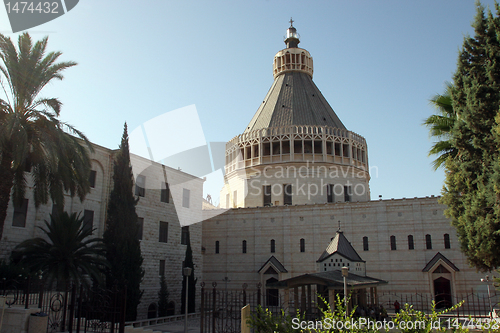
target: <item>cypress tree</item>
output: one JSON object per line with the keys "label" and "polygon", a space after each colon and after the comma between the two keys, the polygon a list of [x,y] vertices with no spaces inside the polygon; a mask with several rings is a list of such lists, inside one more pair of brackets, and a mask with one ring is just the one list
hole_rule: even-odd
{"label": "cypress tree", "polygon": [[500,266],[500,153],[500,141],[499,130],[500,118],[498,114],[500,102],[500,64],[499,21],[500,11],[497,3],[495,16],[489,10],[486,15],[483,7],[477,2],[477,13],[473,25],[475,32],[474,37],[466,37],[459,56],[457,70],[454,76],[454,88],[452,92],[453,108],[457,116],[451,135],[451,141],[457,152],[456,156],[446,159],[446,176],[442,202],[448,206],[445,212],[456,228],[461,247],[471,265],[482,271],[488,271]]}
{"label": "cypress tree", "polygon": [[[192,251],[190,241],[189,232],[187,238],[187,245],[184,263],[184,267],[191,267],[192,269],[191,275],[187,278],[188,286],[188,313],[194,313],[195,311],[196,284],[197,279],[195,279],[195,273],[193,259]],[[185,314],[185,306],[186,284],[186,277],[183,275],[182,291],[181,293],[182,297],[181,314]]]}
{"label": "cypress tree", "polygon": [[106,228],[103,238],[107,248],[107,258],[110,264],[110,268],[106,275],[107,288],[116,286],[122,290],[126,287],[127,296],[126,309],[126,321],[136,320],[137,314],[137,307],[143,292],[139,289],[144,273],[142,266],[143,259],[141,254],[140,243],[138,239],[139,226],[135,207],[138,201],[133,194],[134,181],[130,159],[127,126],[125,123],[122,139],[119,150],[116,154],[114,163],[113,184],[113,189],[110,194],[107,213]]}
{"label": "cypress tree", "polygon": [[158,303],[158,317],[163,317],[167,316],[168,302],[169,293],[168,290],[166,282],[165,276],[162,274],[160,278],[160,289],[158,293],[159,300]]}

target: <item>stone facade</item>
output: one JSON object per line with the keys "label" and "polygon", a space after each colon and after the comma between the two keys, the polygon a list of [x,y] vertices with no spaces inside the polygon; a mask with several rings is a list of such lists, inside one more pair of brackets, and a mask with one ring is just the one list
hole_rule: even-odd
{"label": "stone facade", "polygon": [[[144,291],[138,310],[138,318],[146,318],[151,305],[157,303],[160,282],[160,261],[164,261],[165,276],[170,295],[168,299],[174,302],[176,314],[180,313],[182,281],[182,265],[187,247],[181,239],[183,226],[188,227],[195,265],[194,270],[196,278],[202,280],[203,264],[201,252],[201,224],[194,224],[202,219],[202,192],[204,180],[137,156],[131,154],[131,161],[135,180],[140,174],[143,178],[142,191],[135,210],[142,221],[142,231],[141,248],[145,273],[141,287]],[[93,216],[92,223],[95,237],[102,237],[105,227],[107,204],[112,187],[113,159],[116,151],[93,144],[94,152],[91,156],[92,162],[92,169],[95,173],[95,183],[83,203],[77,198],[65,197],[65,210],[69,212],[79,212],[83,215]],[[7,258],[14,246],[24,240],[42,235],[37,226],[44,226],[43,220],[49,220],[53,204],[44,205],[35,210],[31,193],[32,185],[29,180],[27,193],[28,207],[24,226],[13,226],[14,210],[11,202],[8,209],[4,229],[4,236],[0,243],[1,256]],[[160,239],[160,222],[166,229],[166,238]],[[168,183],[168,192],[161,193],[166,190],[164,183]],[[187,198],[182,197],[187,192]]]}

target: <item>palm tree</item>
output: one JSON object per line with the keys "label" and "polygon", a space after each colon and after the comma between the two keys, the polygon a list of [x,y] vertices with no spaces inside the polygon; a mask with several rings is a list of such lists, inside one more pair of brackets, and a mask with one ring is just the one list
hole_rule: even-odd
{"label": "palm tree", "polygon": [[0,35],[0,85],[5,97],[0,99],[0,240],[2,236],[8,203],[12,192],[14,206],[21,206],[25,195],[27,178],[25,171],[30,171],[34,184],[33,194],[35,206],[48,203],[49,196],[60,209],[64,206],[64,191],[68,191],[71,196],[78,195],[82,201],[90,189],[88,179],[90,172],[90,162],[89,153],[92,149],[90,143],[84,135],[73,127],[58,120],[62,103],[56,98],[46,98],[38,97],[41,91],[50,81],[63,79],[62,72],[66,69],[75,65],[75,62],[56,62],[61,52],[51,52],[45,55],[48,37],[33,44],[30,35],[26,33],[19,36],[17,50],[10,38]]}
{"label": "palm tree", "polygon": [[75,212],[70,215],[66,212],[62,212],[55,217],[51,216],[50,223],[45,221],[45,228],[39,227],[44,233],[46,237],[26,240],[15,247],[12,253],[12,260],[28,268],[32,272],[41,272],[43,276],[47,278],[49,283],[56,282],[65,287],[70,283],[88,283],[88,277],[102,282],[104,268],[108,266],[105,256],[105,245],[100,238],[91,237],[92,229],[86,226],[81,218]]}
{"label": "palm tree", "polygon": [[438,156],[432,163],[435,171],[442,166],[448,158],[456,156],[458,150],[451,144],[451,132],[454,126],[457,116],[453,109],[452,98],[453,85],[447,81],[444,94],[436,94],[429,102],[437,109],[438,113],[427,118],[423,124],[428,127],[430,136],[440,140],[434,143],[429,152],[429,156],[434,155]]}

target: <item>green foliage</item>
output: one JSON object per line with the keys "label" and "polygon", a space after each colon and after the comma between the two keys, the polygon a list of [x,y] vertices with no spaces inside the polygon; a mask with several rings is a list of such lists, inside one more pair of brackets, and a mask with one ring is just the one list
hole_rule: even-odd
{"label": "green foliage", "polygon": [[436,138],[438,141],[434,143],[429,152],[429,156],[436,155],[438,156],[432,163],[435,170],[443,166],[446,160],[450,157],[452,158],[456,156],[457,149],[453,147],[451,140],[451,134],[456,118],[456,114],[453,109],[452,102],[452,93],[453,85],[447,81],[445,94],[438,94],[433,97],[430,102],[438,112],[438,114],[432,115],[425,120],[423,124],[428,127],[430,136]]}
{"label": "green foliage", "polygon": [[[195,279],[195,274],[193,258],[191,246],[190,241],[189,232],[187,238],[187,244],[185,258],[184,263],[184,267],[191,267],[192,269],[191,275],[187,278],[188,284],[188,313],[193,313],[196,311],[195,306],[196,289],[196,285],[197,279]],[[186,284],[186,278],[187,277],[183,276],[182,290],[181,295],[182,295],[181,314],[185,314],[185,306]]]}
{"label": "green foliage", "polygon": [[[275,315],[268,309],[263,309],[260,304],[256,310],[256,312],[251,312],[250,317],[251,318],[247,320],[247,324],[257,332],[260,333],[272,333],[276,332],[285,333],[298,333],[302,331],[299,329],[294,329],[292,322],[293,318],[289,315],[285,315],[283,309],[279,315]],[[296,317],[296,318],[303,319],[298,311]]]}
{"label": "green foliage", "polygon": [[55,218],[51,215],[51,223],[45,221],[45,228],[40,228],[45,234],[48,241],[44,238],[28,239],[16,246],[12,254],[13,261],[18,262],[34,273],[39,273],[48,279],[49,283],[56,282],[64,287],[71,283],[89,283],[88,277],[98,280],[102,280],[102,272],[108,264],[105,258],[105,247],[101,239],[92,237],[92,230],[84,226],[83,219],[75,213],[70,214],[63,212]]}
{"label": "green foliage", "polygon": [[455,325],[454,319],[448,319],[440,318],[439,316],[455,310],[463,305],[464,300],[450,308],[438,312],[435,308],[435,303],[433,300],[430,314],[415,310],[412,305],[406,304],[395,317],[393,321],[396,327],[403,333],[419,333],[440,332],[446,332],[449,328],[456,332],[468,332],[468,330],[462,328],[457,324]]}
{"label": "green foliage", "polygon": [[164,275],[161,275],[160,280],[160,289],[158,293],[158,299],[159,297],[158,306],[158,315],[159,317],[163,317],[167,316],[168,302],[169,294],[165,277]]}
{"label": "green foliage", "polygon": [[126,287],[127,292],[126,315],[126,321],[136,320],[137,314],[137,307],[143,292],[139,287],[145,272],[142,268],[143,259],[138,238],[139,228],[137,216],[135,209],[138,200],[132,194],[134,184],[129,149],[127,127],[125,123],[120,148],[115,157],[113,180],[113,189],[110,194],[105,231],[103,238],[107,248],[107,258],[110,263],[110,267],[106,273],[107,288],[111,288],[115,285],[122,289]]}
{"label": "green foliage", "polygon": [[33,192],[35,207],[47,203],[50,197],[59,207],[64,207],[64,196],[66,192],[83,200],[90,190],[89,177],[91,164],[88,152],[93,150],[91,144],[83,134],[72,126],[58,120],[62,103],[56,98],[39,97],[40,93],[46,85],[55,80],[63,80],[62,72],[68,68],[75,66],[76,62],[57,62],[61,52],[46,53],[48,37],[34,43],[27,32],[19,36],[17,50],[10,38],[0,34],[0,192],[0,240],[2,235],[8,204],[12,193],[14,204],[20,205],[25,197],[27,178],[26,170],[30,170],[33,181]]}
{"label": "green foliage", "polygon": [[449,141],[456,150],[456,156],[446,159],[445,166],[446,179],[441,202],[447,206],[445,213],[451,220],[452,225],[456,228],[461,247],[471,265],[482,271],[488,271],[500,267],[500,119],[498,111],[500,103],[500,7],[496,4],[496,13],[488,12],[478,3],[476,16],[473,25],[475,32],[473,37],[466,37],[459,56],[457,69],[453,79],[453,88],[451,92],[453,110],[457,116],[452,128]]}

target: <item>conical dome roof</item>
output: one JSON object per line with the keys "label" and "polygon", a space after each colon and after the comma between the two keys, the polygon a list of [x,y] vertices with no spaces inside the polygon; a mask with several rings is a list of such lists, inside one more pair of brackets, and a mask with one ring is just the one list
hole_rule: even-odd
{"label": "conical dome roof", "polygon": [[263,102],[248,125],[244,133],[266,128],[298,125],[327,126],[342,129],[346,129],[343,124],[315,84],[312,79],[313,65],[309,51],[296,47],[299,41],[297,33],[292,39],[296,42],[293,48],[289,46],[291,38],[287,37],[285,41],[289,47],[277,53],[274,62],[274,73],[275,79]]}

